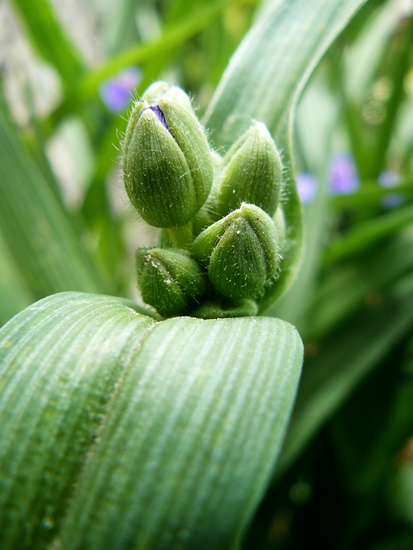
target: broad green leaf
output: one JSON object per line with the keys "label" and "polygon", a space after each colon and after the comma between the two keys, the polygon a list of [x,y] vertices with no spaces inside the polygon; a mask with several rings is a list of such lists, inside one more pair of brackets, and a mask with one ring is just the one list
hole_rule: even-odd
{"label": "broad green leaf", "polygon": [[345,235],[332,243],[328,248],[325,255],[325,259],[327,263],[331,263],[347,257],[352,254],[359,252],[365,251],[365,249],[384,237],[394,233],[413,222],[413,206],[409,205],[373,219],[371,219],[359,224]]}
{"label": "broad green leaf", "polygon": [[339,407],[355,387],[374,367],[379,361],[406,332],[413,324],[413,280],[411,275],[407,275],[395,284],[383,298],[382,303],[358,313],[332,334],[328,341],[322,344],[317,356],[307,362],[302,377],[295,407],[279,463],[278,471],[280,472],[292,462],[316,432]]}
{"label": "broad green leaf", "polygon": [[12,0],[13,4],[18,11],[25,24],[27,31],[26,35],[30,38],[35,48],[45,60],[52,64],[60,74],[67,88],[74,83],[85,68],[80,54],[73,45],[63,29],[51,5],[49,0]]}
{"label": "broad green leaf", "polygon": [[281,275],[275,284],[269,288],[262,304],[262,310],[268,308],[290,285],[296,273],[300,261],[302,245],[302,221],[301,208],[295,184],[292,162],[291,130],[297,100],[309,76],[327,48],[365,0],[288,0],[268,2],[261,16],[253,26],[234,55],[214,95],[204,121],[211,134],[212,141],[219,150],[232,144],[249,125],[251,118],[265,122],[272,132],[277,145],[282,152],[285,171],[285,183],[283,209],[288,230],[287,235],[289,246],[284,249]]}
{"label": "broad green leaf", "polygon": [[42,300],[15,317],[0,332],[0,407],[3,427],[0,433],[1,474],[0,481],[0,545],[3,550],[35,550],[60,543],[62,550],[81,548],[105,550],[142,548],[219,549],[236,548],[252,513],[261,498],[277,457],[297,384],[302,358],[302,344],[293,326],[271,317],[206,320],[184,317],[158,322],[138,312],[131,302],[109,297],[66,292]]}
{"label": "broad green leaf", "polygon": [[105,285],[97,274],[99,270],[97,265],[93,265],[90,259],[82,248],[62,208],[39,169],[21,142],[15,128],[8,119],[0,103],[0,182],[0,229],[22,279],[31,294],[37,299],[54,292],[66,290],[101,291],[105,289]]}
{"label": "broad green leaf", "polygon": [[34,301],[24,283],[17,268],[14,263],[13,259],[0,231],[0,325],[4,324],[14,315],[26,307]]}

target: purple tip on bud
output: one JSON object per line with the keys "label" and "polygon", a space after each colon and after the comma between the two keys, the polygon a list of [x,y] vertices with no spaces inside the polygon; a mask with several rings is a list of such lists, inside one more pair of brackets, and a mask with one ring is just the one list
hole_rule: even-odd
{"label": "purple tip on bud", "polygon": [[354,193],[359,188],[359,179],[353,157],[351,155],[343,153],[338,153],[331,158],[330,167],[329,188],[332,193],[337,195]]}
{"label": "purple tip on bud", "polygon": [[160,107],[156,104],[153,104],[149,106],[148,109],[152,110],[159,120],[168,131],[169,129],[164,114]]}
{"label": "purple tip on bud", "polygon": [[298,173],[296,178],[297,184],[297,188],[299,196],[303,204],[307,204],[313,201],[315,197],[317,190],[317,181],[313,175],[309,173]]}

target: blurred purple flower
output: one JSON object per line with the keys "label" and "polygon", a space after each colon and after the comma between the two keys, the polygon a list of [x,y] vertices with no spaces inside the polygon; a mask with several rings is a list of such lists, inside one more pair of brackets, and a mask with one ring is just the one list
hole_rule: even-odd
{"label": "blurred purple flower", "polygon": [[307,204],[311,202],[314,198],[316,194],[317,188],[317,181],[313,175],[309,173],[298,173],[296,178],[297,182],[297,187],[298,193],[303,204]]}
{"label": "blurred purple flower", "polygon": [[[399,184],[400,180],[400,176],[396,171],[388,170],[381,173],[378,178],[378,182],[382,187],[391,189]],[[401,196],[395,193],[392,193],[387,195],[382,198],[381,203],[385,208],[394,208],[401,205],[406,200]]]}
{"label": "blurred purple flower", "polygon": [[400,176],[397,172],[390,170],[388,170],[381,173],[378,178],[378,181],[381,186],[387,188],[391,188],[397,185],[400,181]]}
{"label": "blurred purple flower", "polygon": [[329,188],[332,193],[337,195],[354,193],[358,188],[360,183],[353,157],[351,155],[343,153],[337,153],[332,158],[330,164],[329,184]]}
{"label": "blurred purple flower", "polygon": [[139,82],[141,78],[141,71],[135,67],[130,67],[113,79],[103,83],[100,88],[100,97],[110,111],[114,113],[118,113],[124,110],[128,106],[132,92]]}
{"label": "blurred purple flower", "polygon": [[399,206],[405,202],[405,199],[401,196],[397,194],[393,193],[385,196],[381,199],[381,204],[386,208],[395,208],[395,207]]}

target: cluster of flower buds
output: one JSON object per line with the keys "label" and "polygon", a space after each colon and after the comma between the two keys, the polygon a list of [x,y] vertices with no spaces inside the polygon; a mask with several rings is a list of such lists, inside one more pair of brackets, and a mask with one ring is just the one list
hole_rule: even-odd
{"label": "cluster of flower buds", "polygon": [[283,238],[282,213],[279,205],[282,179],[281,161],[273,140],[264,124],[253,121],[251,126],[230,149],[224,158],[210,149],[206,135],[193,110],[190,99],[180,88],[158,81],[147,89],[142,98],[134,104],[126,132],[123,150],[123,173],[126,191],[132,204],[147,223],[162,229],[160,247],[138,249],[136,255],[137,281],[144,301],[164,317],[188,314],[205,318],[252,315],[257,313],[261,299],[269,285],[273,285],[279,273],[280,255]]}

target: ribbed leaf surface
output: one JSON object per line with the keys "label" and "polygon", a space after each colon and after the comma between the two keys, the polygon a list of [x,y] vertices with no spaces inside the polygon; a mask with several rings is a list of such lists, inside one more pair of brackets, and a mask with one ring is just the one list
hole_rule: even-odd
{"label": "ribbed leaf surface", "polygon": [[259,500],[273,468],[295,392],[302,359],[302,344],[293,326],[272,318],[223,319],[207,321],[180,317],[159,323],[137,312],[132,304],[120,299],[66,292],[43,300],[16,316],[0,331],[0,407],[2,423],[0,438],[0,548],[5,549],[40,549],[53,542],[65,549],[153,549],[168,548],[227,549],[235,545]]}

